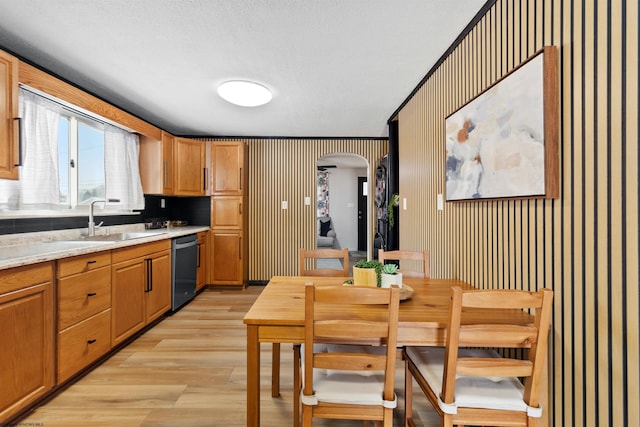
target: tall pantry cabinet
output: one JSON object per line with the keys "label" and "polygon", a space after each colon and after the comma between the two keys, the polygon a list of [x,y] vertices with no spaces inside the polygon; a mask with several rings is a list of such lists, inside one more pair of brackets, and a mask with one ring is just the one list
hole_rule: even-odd
{"label": "tall pantry cabinet", "polygon": [[248,208],[247,204],[248,196],[248,147],[246,143],[235,141],[217,141],[210,143],[212,172],[211,181],[211,224],[209,248],[210,258],[209,279],[208,283],[215,285],[246,285],[248,278]]}

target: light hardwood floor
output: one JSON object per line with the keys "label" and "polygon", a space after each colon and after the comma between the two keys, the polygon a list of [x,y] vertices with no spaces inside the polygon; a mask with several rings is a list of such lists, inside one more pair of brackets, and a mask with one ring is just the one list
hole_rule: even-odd
{"label": "light hardwood floor", "polygon": [[[233,427],[246,425],[246,328],[242,321],[244,315],[264,287],[251,286],[244,290],[223,289],[206,289],[180,311],[165,319],[51,400],[21,420],[17,425],[40,425],[46,427],[92,426],[117,427],[158,426],[218,426]],[[272,399],[270,391],[271,346],[264,344],[261,350],[261,426],[292,426],[292,356],[291,345],[282,345],[281,366],[281,397]],[[396,385],[399,407],[396,411],[394,426],[402,426],[404,377],[403,362],[399,361]],[[439,426],[439,420],[427,403],[418,402],[416,411],[426,426]],[[361,422],[333,420],[316,420],[314,426],[350,427],[362,426]]]}

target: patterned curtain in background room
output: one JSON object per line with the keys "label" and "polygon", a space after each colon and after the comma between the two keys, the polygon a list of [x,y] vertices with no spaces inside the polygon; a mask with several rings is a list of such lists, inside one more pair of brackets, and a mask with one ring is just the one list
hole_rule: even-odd
{"label": "patterned curtain in background room", "polygon": [[318,218],[329,215],[329,173],[325,171],[317,171],[317,216]]}

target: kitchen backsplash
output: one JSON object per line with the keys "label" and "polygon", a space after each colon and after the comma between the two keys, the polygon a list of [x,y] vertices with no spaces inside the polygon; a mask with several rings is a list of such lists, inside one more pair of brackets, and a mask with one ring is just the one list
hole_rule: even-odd
{"label": "kitchen backsplash", "polygon": [[[96,223],[103,221],[105,226],[109,226],[140,223],[155,220],[178,220],[187,221],[189,225],[197,225],[208,226],[210,222],[210,197],[182,197],[152,196],[146,195],[145,200],[145,209],[140,214],[104,216],[96,215]],[[0,220],[0,235],[81,228],[87,228],[88,216],[68,217],[55,217],[21,218]],[[161,208],[161,199],[164,199],[165,208]]]}

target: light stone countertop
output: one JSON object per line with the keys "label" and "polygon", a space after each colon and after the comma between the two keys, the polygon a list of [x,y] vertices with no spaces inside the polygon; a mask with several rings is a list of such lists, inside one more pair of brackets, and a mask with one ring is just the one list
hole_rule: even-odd
{"label": "light stone countertop", "polygon": [[210,229],[205,226],[190,226],[145,230],[144,224],[129,224],[131,225],[112,226],[96,229],[96,235],[103,235],[129,232],[148,233],[148,236],[121,241],[90,241],[76,240],[87,233],[87,228],[45,232],[12,234],[0,236],[0,269],[4,269],[26,265],[107,250],[125,247],[193,234]]}

